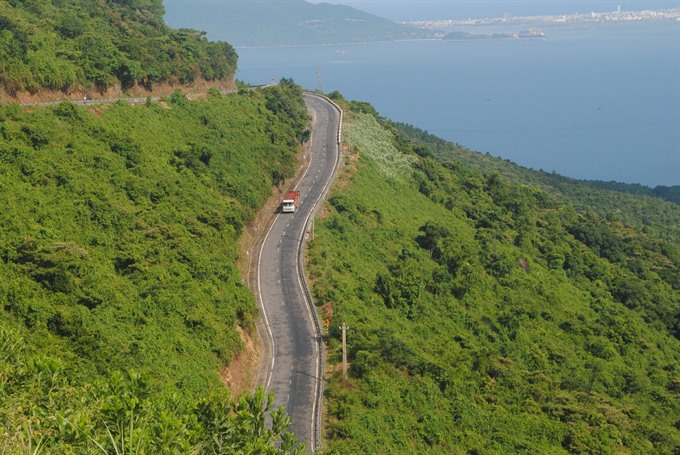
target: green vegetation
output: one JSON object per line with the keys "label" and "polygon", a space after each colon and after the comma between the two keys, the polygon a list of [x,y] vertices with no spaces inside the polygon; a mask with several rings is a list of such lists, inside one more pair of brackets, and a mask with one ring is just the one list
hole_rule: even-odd
{"label": "green vegetation", "polygon": [[572,206],[580,211],[592,211],[602,218],[613,219],[655,236],[670,240],[675,243],[680,243],[680,211],[678,207],[680,200],[680,186],[668,187],[660,186],[653,189],[639,185],[611,182],[579,181],[553,173],[531,170],[517,165],[509,161],[472,151],[457,144],[453,144],[407,124],[395,123],[391,126],[399,131],[399,138],[404,143],[413,144],[417,151],[422,148],[441,161],[455,160],[479,172],[496,173],[511,182],[519,184],[527,184],[547,192],[565,204]]}
{"label": "green vegetation", "polygon": [[[674,454],[680,445],[680,247],[676,239],[677,225],[664,221],[677,218],[679,207],[653,198],[622,195],[636,203],[620,207],[615,216],[603,214],[608,193],[583,184],[578,190],[596,202],[594,210],[584,210],[566,203],[577,191],[560,195],[557,188],[522,183],[517,175],[531,174],[536,181],[546,177],[497,161],[484,173],[466,152],[436,148],[380,117],[366,103],[346,102],[334,93],[336,99],[347,106],[345,130],[352,147],[338,185],[331,192],[326,216],[317,222],[308,255],[308,269],[318,304],[331,319],[328,336],[329,364],[340,364],[340,325],[348,324],[349,375],[345,380],[339,372],[330,376],[326,391],[328,453],[645,453]],[[628,223],[648,201],[660,203],[647,208],[651,218],[646,223]]]}
{"label": "green vegetation", "polygon": [[313,3],[302,0],[273,0],[269,1],[233,0],[226,2],[217,2],[209,0],[199,0],[188,2],[168,2],[166,19],[168,23],[176,27],[192,26],[207,31],[211,39],[225,40],[236,46],[270,46],[354,43],[403,39],[424,38],[430,36],[431,32],[397,23],[344,5],[333,5],[325,2]]}
{"label": "green vegetation", "polygon": [[[242,446],[244,453],[287,453],[295,440],[286,433],[288,419],[278,410],[271,429],[264,428],[264,413],[272,406],[261,392],[230,407],[218,373],[243,346],[239,331],[251,331],[257,309],[236,268],[236,238],[272,189],[295,171],[294,156],[307,133],[307,116],[299,87],[285,80],[278,87],[224,97],[214,89],[205,100],[190,102],[179,92],[159,103],[134,106],[120,103],[88,110],[65,102],[55,107],[23,111],[17,104],[0,106],[0,303],[0,424],[2,453],[32,453],[38,446],[47,453],[115,453],[166,453],[232,453]],[[284,439],[276,451],[274,441]]]}
{"label": "green vegetation", "polygon": [[594,186],[621,192],[642,195],[654,196],[680,205],[680,186],[658,186],[654,188],[651,188],[637,184],[624,184],[617,182],[589,181],[588,183]]}
{"label": "green vegetation", "polygon": [[[317,225],[308,260],[317,300],[330,318],[328,341],[331,364],[338,364],[340,324],[349,324],[350,377],[330,376],[327,389],[329,453],[676,453],[680,444],[680,213],[676,188],[639,191],[610,184],[583,184],[545,173],[536,173],[450,144],[407,126],[384,121],[368,103],[345,103],[352,112],[347,117],[353,150],[346,160],[343,184],[332,193],[327,216]],[[304,449],[287,430],[291,421],[262,389],[232,401],[218,374],[243,347],[242,334],[252,332],[257,309],[236,268],[238,236],[274,187],[294,173],[294,155],[310,134],[300,88],[285,79],[276,87],[224,97],[214,88],[203,101],[191,102],[179,91],[159,102],[133,106],[122,102],[85,110],[68,103],[24,111],[18,104],[0,105],[0,406],[0,451],[10,454],[151,453],[299,453]],[[236,68],[236,53],[228,43],[209,43],[200,32],[166,28],[162,0],[11,0],[0,3],[0,85],[6,94],[152,88],[157,84],[231,79]],[[267,6],[288,31],[290,17],[303,25],[289,36],[322,40],[341,29],[340,41],[401,38],[414,32],[331,5],[315,5],[311,16],[302,8]],[[259,22],[279,34],[261,15]]]}
{"label": "green vegetation", "polygon": [[40,90],[53,90],[67,93],[80,90],[104,91],[111,86],[120,86],[124,91],[138,85],[150,89],[157,83],[166,82],[188,84],[198,79],[211,80],[230,80],[236,69],[237,54],[229,44],[222,42],[207,42],[202,33],[194,30],[171,30],[162,21],[164,12],[162,0],[120,0],[116,1],[90,0],[53,1],[45,0],[8,0],[0,3],[0,86],[12,96],[20,92],[36,92]]}
{"label": "green vegetation", "polygon": [[[243,347],[241,333],[253,331],[256,307],[236,268],[236,239],[273,188],[293,173],[299,144],[308,138],[307,116],[299,87],[285,79],[277,87],[225,97],[213,88],[204,101],[191,102],[179,91],[157,103],[135,106],[119,103],[88,110],[66,103],[51,108],[24,110],[16,104],[0,105],[0,326],[0,452],[10,454],[165,453],[300,453],[304,449],[288,431],[290,421],[283,408],[273,409],[273,398],[261,389],[232,401],[218,374]],[[230,81],[236,69],[237,55],[228,43],[209,43],[201,32],[169,29],[163,22],[162,0],[88,1],[12,0],[0,3],[0,89],[10,96],[44,91],[85,92],[142,87],[150,91],[159,83],[188,84],[202,80]]]}
{"label": "green vegetation", "polygon": [[[3,382],[0,397],[3,431],[0,449],[6,454],[146,454],[229,454],[233,453],[302,454],[304,449],[287,430],[291,421],[282,408],[273,409],[273,394],[266,395],[260,387],[253,395],[243,394],[234,403],[222,390],[191,401],[179,395],[167,394],[160,396],[152,394],[147,377],[136,373],[115,371],[108,378],[100,378],[83,386],[74,384],[69,367],[63,360],[34,351],[16,331],[0,328],[0,364]],[[271,424],[266,423],[266,415],[271,415]]]}

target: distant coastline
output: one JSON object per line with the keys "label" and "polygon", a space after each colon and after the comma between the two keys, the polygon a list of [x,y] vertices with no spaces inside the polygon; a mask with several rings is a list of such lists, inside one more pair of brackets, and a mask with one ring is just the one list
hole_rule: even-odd
{"label": "distant coastline", "polygon": [[[639,183],[650,187],[678,185],[677,124],[678,60],[667,56],[678,55],[678,23],[674,21],[641,21],[598,26],[547,27],[545,39],[451,40],[440,39],[266,49],[239,49],[239,80],[268,82],[274,76],[291,78],[304,87],[330,92],[337,90],[349,99],[369,101],[383,116],[427,129],[430,133],[473,149],[491,153],[530,168],[545,169],[580,179]],[[500,27],[484,28],[469,27],[460,31],[483,34],[508,31]],[[409,89],[404,91],[404,81],[409,81]]]}
{"label": "distant coastline", "polygon": [[545,38],[545,33],[544,33],[537,29],[532,29],[524,31],[507,33],[475,34],[459,31],[454,31],[447,34],[440,39],[445,40],[459,40],[463,41],[468,40],[496,40],[519,39],[540,39]]}
{"label": "distant coastline", "polygon": [[490,18],[449,19],[405,22],[403,24],[428,30],[437,31],[449,31],[458,27],[469,26],[488,26],[492,25],[523,26],[527,27],[584,24],[601,24],[619,22],[633,22],[659,20],[675,20],[680,21],[680,8],[675,8],[655,10],[629,11],[622,11],[620,6],[615,11],[607,12],[578,13],[559,15],[531,16],[513,16],[507,13],[504,17]]}
{"label": "distant coastline", "polygon": [[[292,44],[249,44],[233,45],[237,49],[281,48],[350,45],[361,45],[373,43],[423,41],[441,40],[450,41],[508,40],[541,39],[547,38],[548,34],[539,28],[548,28],[569,25],[574,25],[626,23],[638,23],[648,21],[680,21],[680,8],[655,10],[625,11],[579,13],[545,16],[516,16],[506,15],[500,18],[458,19],[447,19],[424,21],[401,22],[400,24],[427,30],[432,33],[418,37],[401,37],[401,38],[353,41],[344,41],[340,40],[326,43]],[[496,31],[489,33],[473,33],[468,30],[477,26],[482,27],[493,27]]]}

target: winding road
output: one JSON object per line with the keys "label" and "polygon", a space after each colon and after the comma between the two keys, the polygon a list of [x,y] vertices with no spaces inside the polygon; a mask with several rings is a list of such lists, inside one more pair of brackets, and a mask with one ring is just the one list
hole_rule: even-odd
{"label": "winding road", "polygon": [[339,158],[339,136],[340,110],[326,99],[313,94],[304,94],[305,102],[312,116],[313,125],[308,166],[295,189],[301,192],[299,207],[295,213],[277,213],[258,250],[253,252],[257,257],[255,289],[262,317],[258,327],[263,353],[257,383],[276,394],[275,405],[283,405],[292,419],[291,432],[312,451],[320,445],[320,421],[323,385],[323,364],[322,345],[319,321],[304,280],[301,258],[305,233],[316,210],[332,181]]}
{"label": "winding road", "polygon": [[[292,419],[291,430],[300,442],[304,442],[311,451],[319,447],[323,385],[323,348],[319,321],[305,281],[301,258],[306,232],[317,208],[330,186],[339,162],[341,110],[327,98],[307,92],[303,97],[312,117],[312,133],[307,167],[294,190],[301,191],[300,204],[295,213],[277,213],[263,239],[253,250],[255,274],[250,277],[250,284],[256,295],[262,316],[258,322],[257,330],[262,346],[262,354],[256,384],[276,393],[275,406],[283,405]],[[118,99],[70,101],[80,105],[104,104],[119,101]],[[132,103],[145,103],[147,98],[129,98],[123,100]],[[22,103],[25,106],[57,104],[60,102]]]}

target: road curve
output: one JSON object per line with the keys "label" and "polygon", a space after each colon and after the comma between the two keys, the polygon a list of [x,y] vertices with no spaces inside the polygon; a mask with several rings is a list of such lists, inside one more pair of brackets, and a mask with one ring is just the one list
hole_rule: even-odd
{"label": "road curve", "polygon": [[299,207],[294,214],[278,213],[266,234],[257,255],[256,278],[256,293],[262,316],[258,328],[263,350],[257,383],[276,394],[275,404],[284,406],[292,420],[291,430],[301,442],[305,442],[311,451],[320,445],[320,416],[323,386],[323,355],[319,322],[304,281],[301,258],[305,233],[317,207],[331,183],[339,160],[339,136],[340,110],[326,99],[313,94],[305,94],[304,99],[313,119],[309,164],[295,189],[301,192]]}
{"label": "road curve", "polygon": [[[292,419],[291,432],[312,451],[320,445],[320,424],[323,387],[323,353],[320,326],[302,270],[302,251],[306,231],[319,204],[330,186],[340,159],[340,140],[341,110],[327,98],[311,93],[304,93],[304,99],[313,120],[310,153],[308,166],[295,189],[301,192],[300,206],[294,214],[278,213],[261,243],[253,251],[255,258],[255,277],[248,280],[256,295],[261,314],[257,329],[262,346],[262,355],[256,383],[276,393],[275,406],[283,405]],[[134,103],[146,102],[148,98],[127,98],[123,99],[70,100],[73,104],[92,105],[123,101]],[[22,103],[22,106],[39,106],[56,105],[62,101]],[[161,97],[149,97],[154,102]]]}

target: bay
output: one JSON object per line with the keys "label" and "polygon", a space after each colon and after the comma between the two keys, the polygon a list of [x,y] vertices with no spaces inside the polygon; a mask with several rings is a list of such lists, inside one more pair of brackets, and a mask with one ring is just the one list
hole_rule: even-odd
{"label": "bay", "polygon": [[340,91],[346,98],[370,102],[384,117],[414,125],[440,137],[481,152],[487,152],[530,168],[556,172],[573,178],[638,183],[649,186],[680,185],[680,21],[546,28],[546,39],[455,41],[406,41],[337,46],[316,46],[265,48],[239,48],[238,79],[255,85],[286,77],[311,90]]}

